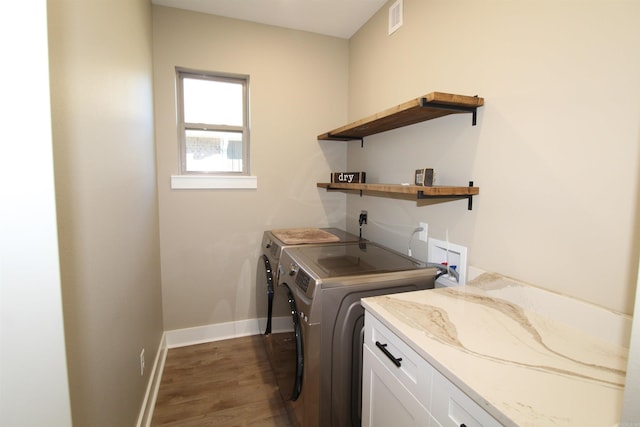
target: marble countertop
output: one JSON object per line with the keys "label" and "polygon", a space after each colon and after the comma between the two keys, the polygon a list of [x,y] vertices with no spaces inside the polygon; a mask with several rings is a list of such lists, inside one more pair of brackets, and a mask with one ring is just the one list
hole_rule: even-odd
{"label": "marble countertop", "polygon": [[612,426],[618,423],[622,407],[631,318],[608,310],[515,281],[499,275],[486,273],[464,286],[437,289],[366,298],[362,300],[363,306],[438,370],[505,426]]}

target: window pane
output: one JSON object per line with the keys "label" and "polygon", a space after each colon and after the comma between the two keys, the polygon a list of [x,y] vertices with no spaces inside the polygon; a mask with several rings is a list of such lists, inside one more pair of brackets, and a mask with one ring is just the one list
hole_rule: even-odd
{"label": "window pane", "polygon": [[243,172],[242,163],[243,156],[242,149],[242,132],[228,132],[197,130],[186,130],[186,170],[189,172]]}
{"label": "window pane", "polygon": [[187,123],[200,123],[218,125],[243,126],[243,85],[239,83],[234,83],[188,78],[184,78],[183,82],[184,100],[184,121]]}

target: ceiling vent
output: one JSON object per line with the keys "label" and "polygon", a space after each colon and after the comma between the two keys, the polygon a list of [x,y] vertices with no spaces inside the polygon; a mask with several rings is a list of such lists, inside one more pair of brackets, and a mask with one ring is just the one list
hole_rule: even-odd
{"label": "ceiling vent", "polygon": [[388,34],[390,35],[403,25],[403,0],[398,0],[390,6],[389,11],[389,19]]}

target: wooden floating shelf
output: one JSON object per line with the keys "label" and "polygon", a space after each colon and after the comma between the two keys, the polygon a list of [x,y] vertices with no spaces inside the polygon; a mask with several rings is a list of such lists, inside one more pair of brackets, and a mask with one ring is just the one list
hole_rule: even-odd
{"label": "wooden floating shelf", "polygon": [[471,182],[469,187],[449,186],[424,186],[391,184],[372,184],[360,183],[356,184],[342,183],[317,183],[317,188],[323,188],[327,190],[359,191],[374,192],[390,194],[415,195],[416,199],[445,198],[457,199],[464,198],[468,199],[469,204],[468,207],[470,211],[472,207],[472,196],[479,194],[479,187],[474,187]]}
{"label": "wooden floating shelf", "polygon": [[476,96],[466,96],[437,92],[433,92],[373,115],[338,128],[318,136],[318,140],[334,140],[338,141],[361,140],[367,136],[452,114],[472,113],[472,124],[476,125],[477,108],[484,105],[484,99]]}

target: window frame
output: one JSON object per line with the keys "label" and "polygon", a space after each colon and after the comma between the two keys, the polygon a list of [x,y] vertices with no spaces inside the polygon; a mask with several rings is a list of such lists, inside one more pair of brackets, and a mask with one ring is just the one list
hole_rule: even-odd
{"label": "window frame", "polygon": [[[250,137],[249,96],[249,75],[205,71],[176,67],[176,105],[179,148],[179,172],[181,176],[228,177],[245,177],[250,175]],[[204,123],[186,123],[185,119],[183,82],[184,78],[236,83],[242,85],[243,119],[242,126],[219,125]],[[238,132],[242,134],[242,171],[188,171],[186,163],[187,159],[187,151],[186,134],[187,130],[202,130],[228,132]]]}

